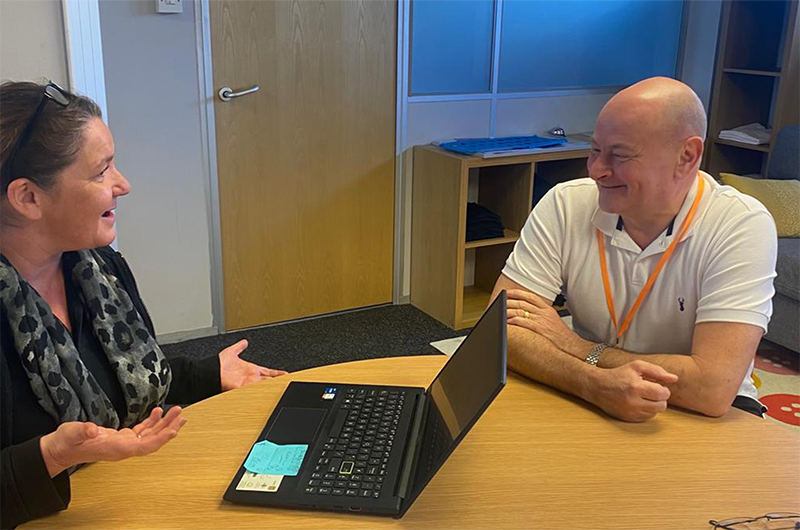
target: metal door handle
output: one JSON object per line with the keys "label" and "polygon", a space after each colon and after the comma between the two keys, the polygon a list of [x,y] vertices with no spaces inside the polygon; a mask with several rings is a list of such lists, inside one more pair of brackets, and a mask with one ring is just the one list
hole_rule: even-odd
{"label": "metal door handle", "polygon": [[238,92],[234,92],[230,87],[224,87],[219,90],[218,94],[221,100],[225,102],[230,101],[234,98],[242,96],[256,92],[260,89],[259,85],[254,85],[252,88]]}

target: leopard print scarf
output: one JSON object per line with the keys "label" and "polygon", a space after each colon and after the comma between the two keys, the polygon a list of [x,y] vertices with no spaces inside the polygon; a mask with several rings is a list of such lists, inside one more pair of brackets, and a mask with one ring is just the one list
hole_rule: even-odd
{"label": "leopard print scarf", "polygon": [[164,404],[172,378],[168,362],[134,306],[122,284],[95,250],[77,251],[77,261],[71,274],[81,300],[88,311],[94,333],[116,373],[124,395],[127,410],[124,418],[120,418],[110,400],[82,361],[69,332],[54,315],[50,307],[3,256],[0,260],[0,301],[7,316],[20,360],[38,402],[59,424],[71,421],[89,421],[108,428],[130,427],[144,420],[153,408]]}

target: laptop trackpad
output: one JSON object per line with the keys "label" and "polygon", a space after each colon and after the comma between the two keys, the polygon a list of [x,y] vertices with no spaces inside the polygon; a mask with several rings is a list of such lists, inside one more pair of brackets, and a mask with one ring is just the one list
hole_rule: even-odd
{"label": "laptop trackpad", "polygon": [[277,444],[309,444],[313,442],[324,417],[326,409],[282,407],[274,423],[271,427],[266,437],[270,441]]}

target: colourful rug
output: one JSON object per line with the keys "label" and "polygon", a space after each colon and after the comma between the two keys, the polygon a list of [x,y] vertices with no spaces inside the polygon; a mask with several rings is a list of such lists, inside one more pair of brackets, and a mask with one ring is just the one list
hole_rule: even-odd
{"label": "colourful rug", "polygon": [[753,377],[760,401],[769,409],[765,416],[768,421],[772,421],[800,432],[800,354],[799,354],[763,339],[756,355]]}

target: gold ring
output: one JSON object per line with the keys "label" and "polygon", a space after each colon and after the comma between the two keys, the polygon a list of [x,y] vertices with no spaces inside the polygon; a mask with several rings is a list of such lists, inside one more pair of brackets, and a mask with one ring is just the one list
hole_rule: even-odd
{"label": "gold ring", "polygon": [[529,319],[530,314],[529,313],[529,312],[525,310],[524,313],[524,317],[525,319]]}

